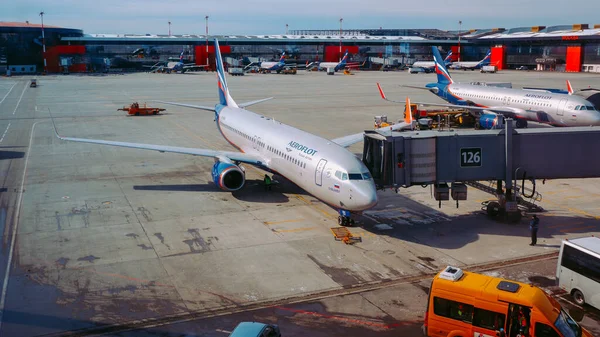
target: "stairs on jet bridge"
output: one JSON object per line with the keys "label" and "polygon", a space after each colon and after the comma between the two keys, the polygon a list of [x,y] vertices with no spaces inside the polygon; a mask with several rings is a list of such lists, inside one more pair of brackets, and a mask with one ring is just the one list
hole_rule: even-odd
{"label": "stairs on jet bridge", "polygon": [[[530,195],[534,192],[530,198],[524,197],[521,193],[519,187],[514,188],[518,194],[516,199],[518,205],[523,207],[529,212],[542,212],[544,208],[534,203],[542,201],[542,195],[538,192],[536,192],[527,187],[523,189]],[[469,181],[464,183],[479,190],[496,196],[496,181],[489,181],[487,185],[484,183],[477,181]]]}

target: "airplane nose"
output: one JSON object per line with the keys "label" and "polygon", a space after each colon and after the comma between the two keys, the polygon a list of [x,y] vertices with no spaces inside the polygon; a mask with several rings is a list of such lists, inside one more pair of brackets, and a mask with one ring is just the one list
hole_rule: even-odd
{"label": "airplane nose", "polygon": [[355,192],[353,198],[354,210],[359,211],[370,209],[376,205],[378,201],[376,190],[374,184],[367,184],[365,180],[365,184],[362,186],[355,186]]}

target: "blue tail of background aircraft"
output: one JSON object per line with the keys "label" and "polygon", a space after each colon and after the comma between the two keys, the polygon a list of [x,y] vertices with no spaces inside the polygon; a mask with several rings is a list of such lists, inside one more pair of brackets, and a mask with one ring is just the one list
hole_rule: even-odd
{"label": "blue tail of background aircraft", "polygon": [[347,49],[342,59],[338,65],[336,65],[335,70],[337,71],[345,67],[347,62],[348,55],[348,51]]}
{"label": "blue tail of background aircraft", "polygon": [[483,60],[478,63],[476,67],[477,70],[483,66],[489,65],[491,60],[491,50],[488,50],[487,54],[486,55]]}
{"label": "blue tail of background aircraft", "polygon": [[225,77],[225,73],[221,55],[218,41],[215,37],[215,53],[216,61],[217,75],[219,94],[219,104],[227,106],[229,103],[229,96],[227,83]]}
{"label": "blue tail of background aircraft", "polygon": [[432,46],[433,56],[434,54],[435,71],[437,75],[438,83],[441,84],[449,84],[453,83],[453,82],[445,65],[444,61],[441,56],[437,48],[438,47]]}

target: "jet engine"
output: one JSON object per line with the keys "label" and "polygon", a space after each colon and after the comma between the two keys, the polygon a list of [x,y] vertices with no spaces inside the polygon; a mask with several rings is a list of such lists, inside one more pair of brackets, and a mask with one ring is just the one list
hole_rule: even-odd
{"label": "jet engine", "polygon": [[245,172],[238,166],[234,164],[218,161],[213,165],[212,171],[212,175],[214,183],[220,188],[225,191],[236,191],[240,189],[244,186],[245,182]]}
{"label": "jet engine", "polygon": [[481,129],[495,129],[502,128],[504,125],[504,117],[501,115],[489,113],[483,113],[479,118],[478,124],[476,124],[477,127]]}

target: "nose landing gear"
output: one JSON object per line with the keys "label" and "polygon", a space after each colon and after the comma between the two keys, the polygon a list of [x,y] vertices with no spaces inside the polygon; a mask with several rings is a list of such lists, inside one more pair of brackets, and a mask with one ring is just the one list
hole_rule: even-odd
{"label": "nose landing gear", "polygon": [[350,211],[340,209],[339,212],[338,220],[338,224],[341,226],[351,226],[355,224],[355,220],[351,218],[351,214]]}

